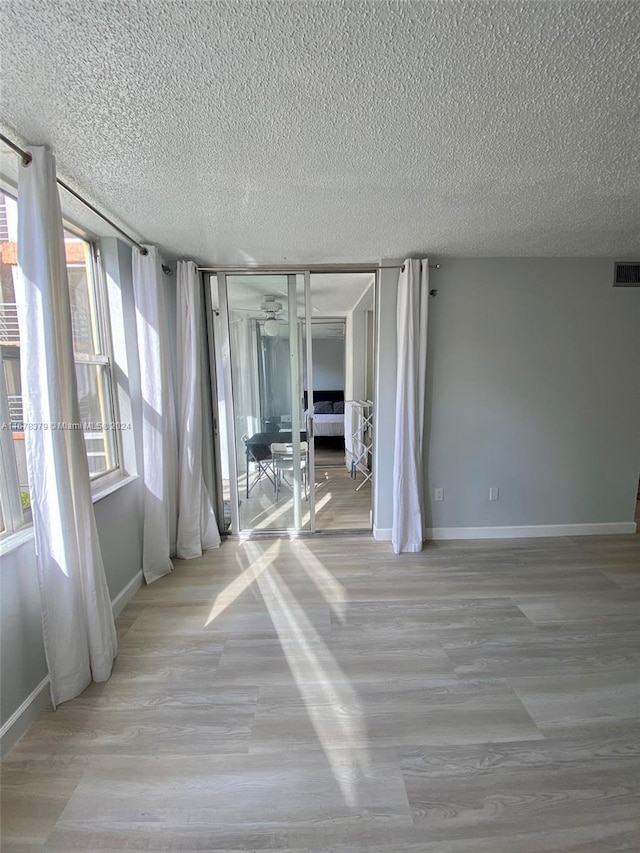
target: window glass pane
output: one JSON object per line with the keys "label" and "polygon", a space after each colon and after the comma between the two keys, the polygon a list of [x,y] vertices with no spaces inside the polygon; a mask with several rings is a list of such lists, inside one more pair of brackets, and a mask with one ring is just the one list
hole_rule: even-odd
{"label": "window glass pane", "polygon": [[0,191],[0,345],[19,347],[19,333],[15,300],[14,279],[17,269],[17,202]]}
{"label": "window glass pane", "polygon": [[104,365],[77,363],[76,368],[80,414],[89,465],[90,477],[96,477],[116,467],[116,458],[115,430],[113,426],[108,367]]}
{"label": "window glass pane", "polygon": [[[7,407],[3,409],[8,415],[11,442],[7,445],[15,455],[15,467],[13,460],[3,459],[3,473],[2,480],[5,488],[11,487],[13,495],[3,495],[2,498],[10,503],[18,499],[15,493],[19,488],[21,501],[24,508],[23,521],[29,523],[31,515],[24,443],[22,402],[20,372],[20,342],[15,293],[15,278],[17,274],[17,202],[0,191],[0,342],[4,380],[7,396]],[[0,522],[0,533],[9,532],[3,516]],[[16,470],[18,479],[16,484]]]}
{"label": "window glass pane", "polygon": [[22,431],[20,428],[23,422],[23,411],[20,367],[19,348],[2,347],[2,358],[6,384],[9,414],[12,430],[17,430]]}
{"label": "window glass pane", "polygon": [[[14,453],[16,464],[23,513],[30,509],[30,494],[28,481],[23,424],[24,419],[21,386],[19,348],[2,346],[2,363],[7,393],[7,399]],[[31,516],[27,516],[24,520],[29,521]]]}
{"label": "window glass pane", "polygon": [[87,242],[65,231],[65,247],[71,308],[73,343],[75,355],[98,355],[101,351],[97,318],[90,246]]}
{"label": "window glass pane", "polygon": [[18,472],[20,493],[20,497],[23,513],[23,519],[25,523],[31,523],[31,499],[27,473],[26,452],[24,438],[24,433],[18,434],[14,434],[14,447]]}

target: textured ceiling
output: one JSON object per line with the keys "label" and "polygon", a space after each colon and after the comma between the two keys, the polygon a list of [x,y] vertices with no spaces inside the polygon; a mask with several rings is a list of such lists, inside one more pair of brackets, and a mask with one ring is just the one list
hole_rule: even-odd
{"label": "textured ceiling", "polygon": [[4,128],[21,141],[52,145],[61,175],[149,242],[158,243],[166,253],[212,263],[361,262],[425,252],[431,255],[637,255],[640,250],[640,3],[632,2],[330,2],[200,2],[196,0],[81,0],[1,0],[2,61],[1,117]]}

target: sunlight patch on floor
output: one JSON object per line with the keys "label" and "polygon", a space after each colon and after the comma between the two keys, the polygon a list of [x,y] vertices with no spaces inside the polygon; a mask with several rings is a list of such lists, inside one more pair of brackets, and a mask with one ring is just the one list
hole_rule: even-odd
{"label": "sunlight patch on floor", "polygon": [[280,552],[280,542],[278,540],[254,561],[233,581],[217,596],[209,615],[205,623],[205,628],[233,603],[259,576],[270,565]]}
{"label": "sunlight patch on floor", "polygon": [[[289,667],[304,702],[312,724],[346,804],[350,807],[358,806],[358,779],[372,777],[369,743],[363,708],[358,696],[333,656],[278,572],[272,557],[258,576],[257,582],[267,606]],[[259,564],[262,552],[257,543],[247,542],[241,547],[250,566]],[[241,566],[244,561],[239,553],[237,559]],[[330,708],[330,719],[327,718],[326,710]]]}
{"label": "sunlight patch on floor", "polygon": [[299,544],[300,549],[305,552],[300,559],[300,564],[305,572],[325,599],[341,624],[345,624],[348,605],[348,596],[344,587],[312,552],[304,542],[300,539]]}

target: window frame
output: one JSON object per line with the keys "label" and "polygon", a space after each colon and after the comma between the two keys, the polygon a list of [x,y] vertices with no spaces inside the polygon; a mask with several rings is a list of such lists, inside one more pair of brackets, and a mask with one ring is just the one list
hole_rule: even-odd
{"label": "window frame", "polygon": [[[119,423],[119,412],[114,373],[113,341],[107,283],[98,236],[68,220],[63,215],[62,222],[64,234],[76,237],[87,244],[93,292],[93,304],[90,309],[96,313],[95,322],[99,354],[73,354],[77,377],[77,364],[94,365],[103,371],[106,394],[112,423]],[[0,429],[0,553],[4,553],[14,538],[22,536],[33,527],[31,510],[23,511],[12,429]],[[112,429],[113,463],[107,470],[89,476],[93,499],[128,479],[123,466],[122,438],[119,429]],[[0,350],[0,422],[10,424],[8,396],[2,354]],[[0,180],[0,192],[17,203],[16,188]],[[85,442],[85,451],[88,461],[88,450]]]}
{"label": "window frame", "polygon": [[[80,229],[62,219],[64,232],[74,236],[88,244],[91,263],[91,273],[93,281],[94,309],[97,315],[96,324],[100,353],[88,354],[78,354],[74,352],[74,363],[76,367],[76,379],[78,364],[94,365],[106,369],[104,374],[106,378],[106,393],[109,401],[112,423],[119,423],[119,413],[114,386],[114,369],[113,346],[106,278],[98,238],[92,238]],[[104,487],[106,483],[125,475],[122,466],[123,455],[122,451],[120,430],[112,428],[113,442],[114,464],[106,470],[89,476],[92,492],[98,491]]]}
{"label": "window frame", "polygon": [[2,424],[0,431],[0,509],[2,516],[2,528],[0,535],[2,540],[32,523],[31,513],[25,513],[22,508],[20,486],[14,441],[9,410],[7,389],[4,371],[4,358],[0,346],[0,417]]}

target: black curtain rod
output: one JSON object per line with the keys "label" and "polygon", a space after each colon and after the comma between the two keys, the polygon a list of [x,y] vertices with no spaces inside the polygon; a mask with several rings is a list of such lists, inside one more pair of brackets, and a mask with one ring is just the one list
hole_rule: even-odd
{"label": "black curtain rod", "polygon": [[[100,218],[107,223],[126,239],[129,243],[137,248],[142,255],[148,255],[148,250],[117,225],[108,217],[80,195],[61,179],[57,178],[57,183]],[[0,140],[21,157],[24,166],[28,166],[32,161],[32,155],[18,146],[11,140],[0,133]]]}
{"label": "black curtain rod", "polygon": [[[429,289],[429,296],[433,298],[437,295],[438,291],[437,289]],[[400,267],[382,267],[385,269],[400,269],[403,273],[405,269],[405,263]],[[430,269],[440,269],[441,265],[438,263],[434,264],[429,264],[428,267]]]}
{"label": "black curtain rod", "polygon": [[[405,268],[405,264],[404,264],[400,267],[396,266],[386,267],[381,267],[384,269],[400,269],[404,272]],[[440,269],[441,265],[439,263],[435,264],[429,264],[428,267],[430,269]]]}

